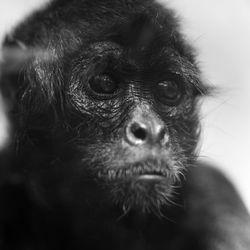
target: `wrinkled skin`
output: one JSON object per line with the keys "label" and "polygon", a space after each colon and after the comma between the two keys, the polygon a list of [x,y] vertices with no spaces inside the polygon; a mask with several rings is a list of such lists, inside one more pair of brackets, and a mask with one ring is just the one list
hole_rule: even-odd
{"label": "wrinkled skin", "polygon": [[199,100],[210,92],[210,88],[202,83],[192,50],[181,35],[173,13],[152,1],[90,1],[86,0],[70,1],[57,0],[31,17],[17,28],[14,33],[6,38],[5,46],[8,51],[18,51],[25,59],[19,70],[9,70],[11,56],[7,54],[3,66],[2,87],[4,94],[10,90],[15,93],[10,117],[15,131],[11,160],[6,166],[1,182],[1,238],[2,249],[177,249],[212,249],[216,250],[245,249],[249,246],[249,218],[246,209],[231,184],[215,169],[198,162],[196,149],[199,139],[200,127],[198,115]]}

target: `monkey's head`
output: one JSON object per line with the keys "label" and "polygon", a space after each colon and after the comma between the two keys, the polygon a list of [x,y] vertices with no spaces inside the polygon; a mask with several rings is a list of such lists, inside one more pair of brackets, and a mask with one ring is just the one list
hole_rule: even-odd
{"label": "monkey's head", "polygon": [[53,187],[78,182],[78,193],[85,189],[90,180],[103,191],[108,199],[127,209],[134,208],[144,211],[159,211],[162,206],[171,203],[172,196],[178,186],[185,168],[195,160],[195,151],[199,134],[199,125],[197,111],[197,101],[201,95],[206,94],[207,88],[201,83],[199,73],[191,50],[184,40],[172,12],[151,1],[114,1],[56,1],[46,9],[37,13],[15,31],[13,39],[23,43],[26,51],[32,51],[32,55],[22,70],[23,78],[19,76],[16,113],[19,136],[19,151],[34,152],[31,160],[27,160],[23,163],[32,177],[37,176],[41,179],[41,171],[65,181],[55,180]]}

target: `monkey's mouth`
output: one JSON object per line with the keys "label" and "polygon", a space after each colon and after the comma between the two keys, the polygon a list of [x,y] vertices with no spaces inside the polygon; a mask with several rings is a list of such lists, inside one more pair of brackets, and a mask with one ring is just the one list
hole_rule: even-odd
{"label": "monkey's mouth", "polygon": [[112,181],[117,180],[124,180],[133,179],[149,181],[151,180],[155,180],[159,179],[159,180],[170,177],[171,173],[170,174],[170,169],[167,162],[164,160],[158,160],[150,159],[148,160],[134,163],[125,165],[126,166],[116,168],[114,167],[100,170],[98,173],[98,177],[101,178]]}
{"label": "monkey's mouth", "polygon": [[174,163],[167,159],[153,159],[155,158],[133,163],[132,163],[117,167],[113,166],[99,171],[98,175],[104,185],[102,186],[103,190],[107,191],[114,203],[129,211],[131,209],[137,209],[143,213],[153,211],[159,211],[161,206],[168,204],[172,197],[172,193],[175,184],[178,179],[176,175],[177,173],[174,169]]}

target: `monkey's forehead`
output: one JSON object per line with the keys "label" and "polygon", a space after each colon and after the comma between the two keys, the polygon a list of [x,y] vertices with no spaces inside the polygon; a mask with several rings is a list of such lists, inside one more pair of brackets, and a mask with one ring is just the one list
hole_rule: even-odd
{"label": "monkey's forehead", "polygon": [[79,56],[82,51],[87,51],[92,46],[97,46],[97,44],[102,44],[101,49],[106,49],[111,44],[116,44],[120,51],[126,51],[126,58],[133,59],[139,63],[137,65],[145,65],[146,60],[150,66],[157,68],[156,72],[167,69],[188,79],[196,79],[193,81],[198,82],[199,76],[192,47],[186,42],[179,30],[178,21],[172,11],[162,6],[151,0],[136,0],[132,1],[120,0],[75,0],[69,1],[59,0],[55,0],[45,8],[35,13],[19,26],[13,33],[13,39],[17,40],[29,48],[34,49],[38,62],[46,61],[50,60],[61,64],[65,61],[61,58],[67,58],[67,61],[75,55]]}
{"label": "monkey's forehead", "polygon": [[153,47],[158,48],[167,46],[173,48],[191,61],[195,61],[191,50],[179,32],[178,22],[173,12],[151,0],[130,1],[120,0],[75,0],[69,1],[59,0],[55,0],[41,11],[35,13],[30,17],[16,29],[13,36],[17,39],[21,41],[27,46],[55,47],[58,50],[73,50],[78,46],[95,42],[112,40],[122,46],[134,49],[135,51]]}

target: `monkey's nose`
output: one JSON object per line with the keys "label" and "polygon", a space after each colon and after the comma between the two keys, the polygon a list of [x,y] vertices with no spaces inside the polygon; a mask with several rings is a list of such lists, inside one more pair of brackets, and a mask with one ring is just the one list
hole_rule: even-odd
{"label": "monkey's nose", "polygon": [[158,124],[154,124],[149,122],[137,121],[132,121],[127,125],[126,130],[126,137],[128,142],[133,145],[154,144],[159,144],[159,142],[162,146],[164,143],[165,145],[168,140],[168,136],[164,127],[164,126]]}

